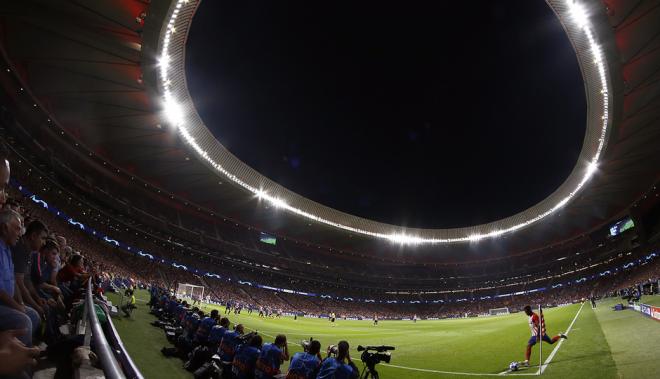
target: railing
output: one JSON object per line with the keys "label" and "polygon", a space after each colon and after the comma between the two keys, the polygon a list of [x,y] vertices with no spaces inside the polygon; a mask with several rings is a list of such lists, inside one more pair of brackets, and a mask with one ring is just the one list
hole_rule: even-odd
{"label": "railing", "polygon": [[85,301],[85,308],[91,334],[94,341],[95,350],[97,354],[106,378],[111,379],[127,379],[111,348],[106,338],[96,313],[94,303],[93,294],[92,277],[87,282],[87,291]]}
{"label": "railing", "polygon": [[108,316],[108,322],[112,333],[109,337],[113,346],[118,353],[118,359],[120,363],[124,369],[125,376],[129,379],[144,379],[141,373],[127,352],[116,329],[115,328],[111,318]]}

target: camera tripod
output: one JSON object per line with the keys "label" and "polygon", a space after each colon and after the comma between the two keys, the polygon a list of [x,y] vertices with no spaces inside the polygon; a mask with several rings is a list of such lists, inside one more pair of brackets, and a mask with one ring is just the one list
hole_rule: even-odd
{"label": "camera tripod", "polygon": [[365,364],[365,365],[360,376],[360,379],[368,379],[370,378],[375,379],[379,379],[379,375],[377,371],[375,369],[375,365],[367,364]]}

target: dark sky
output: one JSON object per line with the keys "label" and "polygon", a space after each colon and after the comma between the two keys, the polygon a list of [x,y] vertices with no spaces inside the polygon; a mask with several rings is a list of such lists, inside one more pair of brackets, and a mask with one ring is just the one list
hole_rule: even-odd
{"label": "dark sky", "polygon": [[576,162],[584,138],[586,106],[583,85],[574,51],[555,16],[543,0],[386,2],[378,1],[246,1],[204,0],[196,15],[189,36],[186,67],[189,87],[200,115],[222,144],[249,165],[293,191],[336,209],[384,222],[420,227],[458,227],[492,221],[522,211],[548,196],[566,179]]}

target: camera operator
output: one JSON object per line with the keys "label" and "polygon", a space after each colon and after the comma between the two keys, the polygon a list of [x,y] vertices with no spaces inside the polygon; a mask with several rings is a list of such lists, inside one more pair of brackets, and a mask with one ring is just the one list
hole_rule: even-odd
{"label": "camera operator", "polygon": [[232,371],[236,376],[237,379],[255,379],[255,369],[257,360],[260,354],[260,350],[263,342],[262,337],[258,335],[254,335],[246,344],[239,345],[232,363]]}
{"label": "camera operator", "polygon": [[288,346],[286,336],[282,334],[276,336],[274,343],[270,344],[265,344],[257,361],[256,378],[259,379],[271,379],[275,376],[280,374],[280,367],[283,362],[289,360]]}
{"label": "camera operator", "polygon": [[233,331],[226,332],[221,340],[219,352],[220,353],[223,371],[222,376],[223,379],[233,379],[232,370],[232,364],[237,346],[240,342],[238,337],[244,334],[244,328],[242,324],[238,324]]}
{"label": "camera operator", "polygon": [[320,351],[321,345],[319,341],[311,340],[305,352],[299,352],[293,355],[286,378],[287,379],[314,379],[319,371],[321,359]]}
{"label": "camera operator", "polygon": [[347,341],[340,341],[337,346],[336,351],[336,357],[332,357],[332,346],[328,348],[328,357],[322,362],[320,370],[317,376],[317,379],[357,379],[359,375],[359,371],[356,365],[351,360],[349,352],[349,345]]}

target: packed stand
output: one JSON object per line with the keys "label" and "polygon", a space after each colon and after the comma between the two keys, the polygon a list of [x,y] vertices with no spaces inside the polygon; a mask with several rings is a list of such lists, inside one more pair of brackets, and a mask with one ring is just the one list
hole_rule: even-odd
{"label": "packed stand", "polygon": [[[94,355],[85,341],[85,335],[77,333],[75,326],[82,318],[85,306],[84,295],[89,280],[93,284],[95,307],[100,318],[108,314],[109,306],[98,294],[102,291],[101,283],[112,279],[107,270],[113,270],[111,260],[105,260],[97,255],[97,247],[69,233],[67,228],[61,228],[62,221],[52,222],[52,217],[35,207],[23,207],[19,197],[8,189],[11,166],[5,148],[0,145],[0,378],[30,378],[36,370],[46,369],[58,378],[72,378],[83,364],[91,370],[96,370],[90,363]],[[106,321],[103,325],[106,334],[108,326]],[[94,334],[95,341],[101,338]],[[57,225],[57,233],[53,227]]]}
{"label": "packed stand", "polygon": [[[171,288],[176,283],[195,283],[201,280],[192,273],[122,251],[83,232],[34,203],[15,194],[8,199],[9,162],[4,149],[0,157],[0,201],[3,209],[0,215],[0,254],[2,274],[0,282],[0,329],[3,345],[10,347],[2,352],[14,357],[9,365],[8,356],[0,356],[0,375],[7,374],[29,376],[29,366],[45,351],[44,346],[56,346],[61,339],[58,327],[70,321],[75,300],[80,297],[82,282],[92,275],[102,291],[118,287]],[[367,303],[278,292],[209,278],[202,283],[209,289],[209,301],[225,305],[225,315],[231,318],[231,312],[258,312],[266,317],[289,314],[324,317],[331,313],[347,318],[424,318],[467,317],[488,314],[489,309],[506,307],[514,312],[527,303],[543,303],[547,305],[558,305],[582,300],[589,297],[619,294],[622,289],[638,286],[656,291],[660,271],[657,259],[642,267],[620,272],[582,284],[524,295],[485,299],[473,296],[460,302],[445,296],[446,301],[436,304]],[[206,346],[210,353],[222,346],[222,339],[216,341],[218,346],[209,346],[204,340],[204,332],[198,337],[198,328],[193,332],[187,327],[191,323],[199,326],[204,319],[208,324],[220,322],[218,314],[202,314],[184,306],[186,313],[193,321],[181,319],[182,313],[174,312],[182,304],[176,300],[176,309],[161,308],[159,315],[175,333],[175,355],[185,358],[199,346]],[[258,270],[240,270],[241,278],[286,287],[314,288],[296,279],[283,280],[281,276],[266,276]],[[257,350],[264,351],[257,339],[243,343],[252,348],[244,364],[249,368]],[[147,243],[152,251],[161,253],[157,244],[139,239],[131,242],[137,246]],[[177,257],[193,266],[199,263],[194,257]],[[393,296],[379,297],[372,292],[364,295],[388,301]],[[222,273],[231,279],[235,273],[226,267]],[[132,300],[123,311],[128,315],[135,304]],[[342,297],[349,295],[337,287],[335,295]],[[120,236],[127,238],[131,235],[126,228]],[[234,362],[225,355],[225,364]],[[32,347],[44,341],[41,349]],[[151,305],[165,305],[152,300]],[[14,370],[17,364],[22,370]]]}

